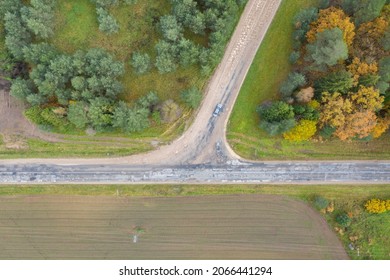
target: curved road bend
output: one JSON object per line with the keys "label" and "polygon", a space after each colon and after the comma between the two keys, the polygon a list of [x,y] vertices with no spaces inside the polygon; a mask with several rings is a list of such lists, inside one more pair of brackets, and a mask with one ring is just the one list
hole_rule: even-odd
{"label": "curved road bend", "polygon": [[[390,183],[390,161],[334,162],[283,162],[249,163],[239,158],[227,145],[225,131],[229,116],[243,82],[257,51],[282,0],[249,0],[225,53],[221,63],[216,70],[207,87],[204,100],[192,125],[181,137],[170,144],[148,153],[120,158],[94,159],[28,159],[0,160],[0,183],[56,183],[78,182],[83,183],[170,183],[177,182],[210,183],[321,183],[329,182],[350,183],[368,182],[381,183]],[[216,118],[212,114],[217,103],[224,104],[224,111]]]}

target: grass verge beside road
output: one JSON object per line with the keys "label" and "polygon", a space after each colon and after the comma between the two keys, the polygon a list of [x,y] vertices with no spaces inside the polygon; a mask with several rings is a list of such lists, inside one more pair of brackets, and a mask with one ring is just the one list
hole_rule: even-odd
{"label": "grass verge beside road", "polygon": [[[363,205],[368,199],[375,198],[386,199],[390,198],[390,185],[360,186],[356,185],[346,186],[326,186],[322,185],[314,186],[304,186],[300,185],[292,186],[223,185],[168,185],[164,186],[142,185],[97,185],[93,186],[77,185],[22,185],[18,186],[0,186],[0,196],[29,195],[75,195],[98,196],[119,196],[124,197],[128,196],[149,197],[172,197],[222,195],[263,194],[284,195],[301,199],[312,205],[315,196],[321,196],[334,203],[334,212],[326,214],[322,214],[332,228],[340,227],[334,219],[340,212],[346,212],[351,216],[352,224],[341,232],[336,231],[351,258],[356,259],[390,259],[390,212],[382,214],[370,214],[365,211]],[[354,250],[347,248],[353,242]],[[351,241],[351,238],[357,238],[355,241]],[[359,255],[356,251],[359,247]]]}
{"label": "grass verge beside road", "polygon": [[229,122],[227,136],[229,143],[235,152],[245,158],[253,160],[275,159],[277,160],[294,159],[298,160],[309,159],[390,159],[390,135],[369,142],[361,141],[346,143],[336,140],[325,142],[312,142],[293,143],[285,140],[280,137],[271,137],[259,128],[259,117],[256,111],[257,106],[266,100],[276,99],[280,85],[290,71],[289,56],[292,50],[292,19],[301,8],[318,5],[318,0],[298,0],[290,1],[284,0],[281,5],[263,42],[260,47],[236,102]]}

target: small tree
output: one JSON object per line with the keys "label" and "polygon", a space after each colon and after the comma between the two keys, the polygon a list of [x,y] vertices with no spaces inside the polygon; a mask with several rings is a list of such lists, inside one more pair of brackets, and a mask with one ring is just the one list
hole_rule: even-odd
{"label": "small tree", "polygon": [[85,103],[83,102],[74,102],[69,105],[67,115],[67,119],[78,128],[81,129],[85,128],[89,121],[87,115],[87,107]]}
{"label": "small tree", "polygon": [[149,55],[145,53],[146,54],[138,53],[140,52],[135,52],[132,57],[131,64],[137,74],[143,74],[147,73],[150,69],[151,65],[151,61]]}
{"label": "small tree", "polygon": [[261,119],[262,120],[270,122],[278,122],[289,119],[293,119],[294,117],[294,111],[292,106],[282,101],[277,101],[275,102],[265,103],[258,108],[258,112]]}
{"label": "small tree", "polygon": [[293,101],[292,95],[295,90],[300,87],[304,86],[306,83],[306,79],[304,75],[300,73],[296,72],[291,72],[288,76],[287,78],[282,84],[280,88],[280,92],[282,96],[283,100],[289,103],[292,103]]}
{"label": "small tree", "polygon": [[96,9],[98,18],[99,26],[99,30],[100,30],[105,33],[110,34],[117,33],[119,30],[119,26],[115,18],[108,13],[104,8],[98,8]]}
{"label": "small tree", "polygon": [[319,70],[323,70],[327,66],[333,66],[342,61],[348,58],[348,49],[347,45],[344,40],[342,32],[339,28],[335,28],[330,30],[328,28],[324,31],[317,34],[315,42],[307,45],[307,52],[306,61],[312,61]]}
{"label": "small tree", "polygon": [[190,107],[194,109],[198,107],[199,106],[202,99],[202,94],[196,87],[192,87],[192,88],[186,90],[181,93],[181,97],[186,104]]}
{"label": "small tree", "polygon": [[346,71],[339,71],[337,72],[333,72],[322,78],[318,79],[315,83],[315,87],[316,97],[320,97],[323,92],[328,92],[332,93],[337,92],[344,94],[348,93],[350,89],[354,86],[354,79],[351,73]]}

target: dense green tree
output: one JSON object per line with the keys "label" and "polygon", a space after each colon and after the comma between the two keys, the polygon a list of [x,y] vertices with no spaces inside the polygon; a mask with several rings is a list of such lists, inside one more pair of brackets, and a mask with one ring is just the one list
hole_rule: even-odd
{"label": "dense green tree", "polygon": [[21,9],[22,17],[23,21],[25,22],[27,27],[37,36],[42,39],[46,39],[50,37],[54,34],[52,29],[54,16],[55,8],[56,1],[50,0],[30,0],[30,6],[26,6]]}
{"label": "dense green tree", "polygon": [[106,7],[104,8],[111,6],[117,5],[119,4],[119,0],[91,0],[91,2],[92,2],[98,7]]}
{"label": "dense green tree", "polygon": [[149,92],[149,93],[141,97],[137,100],[136,104],[139,108],[143,108],[147,109],[151,112],[152,112],[155,106],[159,103],[159,99],[158,95],[154,92]]}
{"label": "dense green tree", "polygon": [[186,104],[191,108],[195,109],[199,106],[202,99],[202,93],[195,87],[193,87],[183,91],[182,90],[181,97]]}
{"label": "dense green tree", "polygon": [[112,125],[113,117],[113,113],[114,107],[112,103],[109,99],[102,97],[97,97],[99,98],[92,99],[89,106],[88,113],[88,117],[94,129],[100,131],[104,130]]}
{"label": "dense green tree", "polygon": [[379,16],[383,7],[386,3],[386,0],[342,0],[342,6],[344,10],[355,17],[355,23],[358,25],[365,22],[368,22]]}
{"label": "dense green tree", "polygon": [[309,30],[310,28],[310,24],[318,18],[318,8],[312,7],[304,9],[303,9],[294,17],[293,21],[293,25],[295,29],[294,33],[293,31],[293,36],[294,40],[298,40],[302,42],[302,43],[306,41],[306,34]]}
{"label": "dense green tree", "polygon": [[174,42],[179,40],[183,35],[182,36],[183,29],[180,23],[177,21],[176,16],[172,15],[165,15],[160,18],[160,21],[159,26],[164,39],[168,41]]}
{"label": "dense green tree", "polygon": [[41,43],[39,44],[32,44],[25,47],[23,49],[24,60],[29,63],[36,65],[41,64],[45,65],[49,65],[59,54],[55,47],[47,43]]}
{"label": "dense green tree", "polygon": [[390,51],[390,27],[388,27],[381,41],[382,46],[385,51]]}
{"label": "dense green tree", "polygon": [[291,103],[293,101],[292,96],[293,92],[298,88],[304,86],[306,83],[306,79],[304,75],[300,73],[296,72],[291,72],[288,76],[287,78],[282,84],[280,88],[280,92],[284,101]]}
{"label": "dense green tree", "polygon": [[151,61],[149,55],[145,53],[145,54],[139,52],[135,52],[132,56],[131,63],[136,73],[140,75],[143,74],[147,73],[150,69],[151,65]]}
{"label": "dense green tree", "polygon": [[68,108],[68,112],[67,116],[68,120],[78,128],[82,129],[86,127],[89,121],[87,115],[87,111],[88,107],[87,104],[81,101],[82,102],[78,102],[70,104]]}
{"label": "dense green tree", "polygon": [[260,124],[260,128],[266,131],[269,135],[273,136],[281,134],[288,131],[293,128],[296,124],[294,117],[294,110],[292,106],[284,102],[280,101],[273,102],[268,102],[258,107],[257,111],[258,111],[261,120]]}
{"label": "dense green tree", "polygon": [[114,17],[107,12],[104,8],[98,8],[96,9],[99,25],[99,30],[100,30],[105,33],[110,34],[117,33],[119,30],[119,25]]}
{"label": "dense green tree", "polygon": [[321,70],[325,69],[326,66],[334,66],[340,61],[344,60],[348,58],[348,48],[346,43],[343,38],[343,32],[339,28],[335,28],[330,30],[328,29],[322,32],[318,33],[316,41],[312,44],[307,44],[307,53],[306,60],[313,62],[314,66]]}
{"label": "dense green tree", "polygon": [[282,101],[277,101],[273,102],[268,102],[258,107],[258,112],[261,120],[263,120],[269,122],[279,122],[284,120],[293,119],[294,117],[294,110],[292,106]]}
{"label": "dense green tree", "polygon": [[23,6],[22,0],[3,0],[1,1],[0,2],[0,19],[3,19],[6,13],[9,13],[16,14],[20,12],[20,10]]}
{"label": "dense green tree", "polygon": [[366,75],[360,76],[358,84],[367,87],[376,86],[379,80],[380,80],[380,76],[376,74],[368,74]]}
{"label": "dense green tree", "polygon": [[176,58],[177,54],[177,50],[176,46],[171,44],[168,42],[161,40],[160,40],[156,46],[157,54],[156,62],[155,65],[160,73],[162,74],[172,72],[176,70],[177,68]]}
{"label": "dense green tree", "polygon": [[319,111],[309,106],[305,105],[295,105],[293,106],[295,118],[298,120],[302,120],[318,121],[320,116]]}
{"label": "dense green tree", "polygon": [[178,42],[178,47],[179,51],[178,56],[179,63],[184,67],[190,66],[194,64],[198,61],[199,57],[199,48],[191,41],[187,39],[183,38]]}
{"label": "dense green tree", "polygon": [[331,92],[329,93],[337,92],[347,94],[354,85],[354,80],[353,76],[350,72],[344,71],[336,71],[338,72],[333,72],[320,79],[316,80],[314,88],[315,88],[316,96],[319,100],[321,95],[323,92]]}
{"label": "dense green tree", "polygon": [[11,92],[10,90],[11,95],[17,98],[24,100],[26,100],[27,96],[31,95],[35,93],[34,86],[33,82],[30,80],[16,79],[14,80],[13,81],[11,87]]}
{"label": "dense green tree", "polygon": [[278,122],[270,122],[264,121],[260,122],[260,123],[259,127],[265,131],[271,136],[281,135],[282,134],[290,130],[296,126],[296,122],[295,119],[287,119],[289,120],[285,120]]}
{"label": "dense green tree", "polygon": [[150,123],[148,119],[150,112],[148,109],[139,107],[130,108],[123,102],[119,102],[118,106],[115,109],[113,115],[113,127],[120,128],[123,132],[128,133],[139,132],[149,127]]}
{"label": "dense green tree", "polygon": [[19,60],[23,60],[23,48],[31,43],[32,39],[31,35],[18,13],[11,13],[7,12],[4,17],[5,37],[5,44],[9,53],[11,53],[15,59]]}

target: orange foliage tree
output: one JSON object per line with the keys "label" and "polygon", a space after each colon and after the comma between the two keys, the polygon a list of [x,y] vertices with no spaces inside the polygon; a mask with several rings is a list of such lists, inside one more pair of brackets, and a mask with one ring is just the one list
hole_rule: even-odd
{"label": "orange foliage tree", "polygon": [[343,10],[333,7],[327,8],[329,9],[320,10],[318,19],[311,24],[311,27],[307,34],[307,39],[309,43],[313,43],[316,39],[316,34],[323,31],[327,29],[332,29],[337,27],[343,31],[343,35],[344,39],[348,46],[352,45],[355,35],[355,25],[351,21],[350,17],[345,14]]}
{"label": "orange foliage tree", "polygon": [[365,62],[362,62],[359,58],[355,57],[350,65],[347,66],[348,71],[352,74],[355,81],[357,83],[360,77],[361,76],[369,74],[376,74],[378,71],[378,65],[376,62],[369,64]]}
{"label": "orange foliage tree", "polygon": [[334,134],[341,140],[344,141],[356,137],[361,139],[362,138],[369,136],[372,131],[376,125],[377,121],[376,115],[371,111],[366,110],[364,111],[359,111],[345,116],[345,120],[344,124],[338,127]]}
{"label": "orange foliage tree", "polygon": [[389,129],[390,123],[390,118],[388,117],[386,118],[379,118],[377,121],[377,123],[372,132],[372,134],[374,138],[378,138]]}

